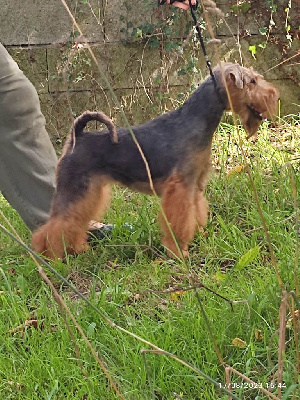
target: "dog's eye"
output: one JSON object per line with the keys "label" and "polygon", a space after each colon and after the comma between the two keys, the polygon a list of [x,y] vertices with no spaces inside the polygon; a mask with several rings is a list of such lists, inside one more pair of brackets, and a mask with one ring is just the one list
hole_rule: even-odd
{"label": "dog's eye", "polygon": [[256,82],[254,78],[253,77],[250,81],[250,83],[255,84]]}

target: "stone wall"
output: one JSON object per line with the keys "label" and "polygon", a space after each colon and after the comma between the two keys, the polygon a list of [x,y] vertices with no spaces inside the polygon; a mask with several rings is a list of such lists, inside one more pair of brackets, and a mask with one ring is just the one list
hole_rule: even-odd
{"label": "stone wall", "polygon": [[[139,123],[169,107],[176,107],[187,94],[194,80],[207,74],[205,62],[198,43],[190,40],[179,50],[190,29],[191,23],[190,14],[167,6],[157,7],[155,0],[126,1],[108,0],[65,0],[86,38],[81,38],[61,0],[0,0],[0,39],[38,90],[50,135],[59,144],[69,128],[71,121],[70,113],[76,115],[87,109],[101,109],[115,118],[117,124],[124,124],[107,88],[105,79],[86,48],[80,45],[74,46],[75,41],[89,42],[102,71],[104,71],[131,123]],[[292,3],[292,8],[288,9],[288,1],[278,0],[276,13],[271,11],[269,0],[241,1],[238,9],[235,1],[219,0],[216,5],[224,12],[225,21],[218,15],[208,14],[215,34],[221,41],[218,51],[211,45],[207,46],[209,56],[213,64],[217,63],[219,57],[223,60],[240,62],[241,58],[246,66],[251,65],[268,79],[274,82],[281,92],[281,115],[299,112],[300,94],[299,41],[297,37],[299,3]],[[209,39],[208,30],[204,30],[205,39]],[[251,53],[248,46],[254,46]],[[173,13],[178,17],[173,21]]]}

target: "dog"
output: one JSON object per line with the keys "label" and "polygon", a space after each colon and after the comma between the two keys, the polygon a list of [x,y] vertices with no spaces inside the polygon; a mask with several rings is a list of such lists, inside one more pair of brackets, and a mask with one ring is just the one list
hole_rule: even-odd
{"label": "dog", "polygon": [[[208,217],[208,204],[204,194],[210,168],[211,148],[213,135],[225,110],[231,110],[239,115],[242,124],[247,132],[249,137],[256,133],[264,115],[276,115],[279,91],[261,75],[252,70],[233,63],[223,63],[213,69],[213,75],[208,77],[179,109],[164,114],[142,125],[132,127],[132,131],[126,128],[120,128],[116,131],[113,123],[105,114],[86,112],[76,119],[72,133],[65,146],[57,168],[57,187],[52,203],[49,220],[33,233],[32,242],[33,250],[50,258],[62,258],[65,252],[80,253],[88,248],[87,239],[88,222],[93,219],[101,219],[109,205],[111,185],[117,183],[134,190],[149,194],[156,193],[161,199],[161,211],[159,219],[163,234],[162,242],[170,256],[184,257],[188,256],[188,244],[193,239],[197,226],[204,227]],[[93,132],[85,132],[84,128],[88,122],[95,119],[106,124],[109,131]]]}

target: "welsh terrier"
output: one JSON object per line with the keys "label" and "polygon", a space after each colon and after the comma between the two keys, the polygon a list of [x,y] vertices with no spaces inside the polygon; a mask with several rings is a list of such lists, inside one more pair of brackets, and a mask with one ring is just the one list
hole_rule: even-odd
{"label": "welsh terrier", "polygon": [[[197,226],[204,227],[208,216],[208,205],[204,194],[209,170],[213,135],[225,110],[231,110],[238,114],[242,123],[250,138],[256,132],[265,114],[276,115],[279,91],[259,74],[252,70],[233,63],[222,63],[213,70],[213,77],[209,76],[195,91],[182,106],[175,110],[164,114],[142,125],[131,127],[136,139],[135,142],[129,129],[121,128],[116,130],[111,120],[104,113],[86,112],[76,119],[71,135],[66,144],[57,168],[57,187],[52,203],[50,218],[46,223],[35,231],[32,238],[32,246],[35,251],[51,258],[63,257],[65,252],[79,253],[88,248],[87,235],[89,221],[93,219],[101,220],[109,204],[111,184],[117,183],[147,194],[156,193],[161,199],[162,211],[159,220],[163,233],[162,242],[171,256],[187,256],[189,242],[193,239]],[[97,120],[106,124],[109,131],[93,132],[83,131],[87,123],[92,120]]]}

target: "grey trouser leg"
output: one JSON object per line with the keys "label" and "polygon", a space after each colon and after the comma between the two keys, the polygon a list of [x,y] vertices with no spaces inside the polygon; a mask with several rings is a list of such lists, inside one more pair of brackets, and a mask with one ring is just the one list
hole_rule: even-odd
{"label": "grey trouser leg", "polygon": [[55,171],[57,160],[55,152],[45,128],[45,119],[41,112],[39,100],[36,90],[16,64],[0,42],[0,192],[17,211],[30,230],[33,230],[46,221],[49,215],[50,205],[55,185]]}

